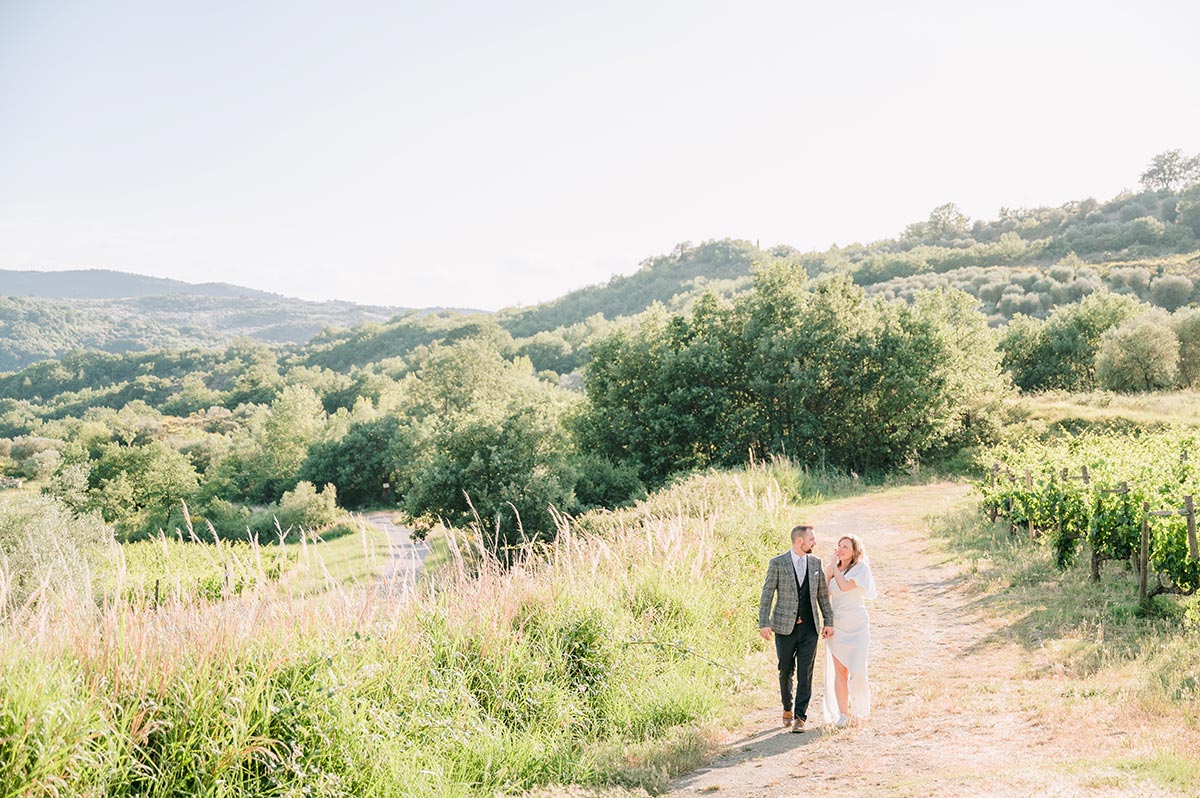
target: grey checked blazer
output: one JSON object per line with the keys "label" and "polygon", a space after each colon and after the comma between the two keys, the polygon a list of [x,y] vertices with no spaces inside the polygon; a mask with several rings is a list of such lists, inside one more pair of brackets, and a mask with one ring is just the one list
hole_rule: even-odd
{"label": "grey checked blazer", "polygon": [[[791,551],[771,559],[761,595],[759,614],[759,628],[770,627],[776,634],[791,634],[799,614],[799,600],[795,575],[791,559]],[[829,600],[828,585],[824,577],[820,559],[807,554],[807,577],[814,621],[820,616],[824,626],[833,626],[833,614]],[[770,606],[775,599],[773,612]]]}

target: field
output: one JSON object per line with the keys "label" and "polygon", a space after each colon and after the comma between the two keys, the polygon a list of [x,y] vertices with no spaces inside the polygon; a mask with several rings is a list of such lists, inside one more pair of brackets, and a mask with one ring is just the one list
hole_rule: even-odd
{"label": "field", "polygon": [[564,529],[554,545],[505,569],[483,559],[477,569],[447,568],[438,587],[404,599],[365,586],[333,589],[314,596],[279,589],[274,579],[252,580],[219,600],[174,594],[154,606],[143,599],[94,603],[67,596],[26,608],[0,626],[3,674],[1,795],[63,794],[360,795],[491,795],[558,783],[662,788],[667,778],[701,762],[716,719],[728,716],[749,678],[742,665],[756,638],[745,634],[745,605],[755,600],[759,567],[797,513],[790,499],[815,495],[822,486],[802,472],[778,464],[732,474],[694,477],[628,512],[591,515]]}
{"label": "field", "polygon": [[112,575],[113,587],[118,585],[130,595],[152,596],[157,583],[162,598],[169,593],[179,601],[193,594],[213,599],[239,592],[256,583],[272,583],[285,592],[308,594],[371,584],[385,566],[388,555],[387,538],[359,516],[346,519],[328,539],[321,538],[289,543],[268,542],[259,545],[240,542],[197,543],[179,538],[161,538],[122,544],[121,568]]}
{"label": "field", "polygon": [[1011,401],[1016,416],[1041,425],[1055,425],[1076,428],[1089,425],[1105,425],[1132,428],[1142,426],[1181,424],[1192,426],[1200,425],[1200,391],[1168,391],[1138,394],[1123,394],[1106,391],[1094,391],[1077,393],[1059,392],[1023,395]]}
{"label": "field", "polygon": [[[1153,614],[1138,611],[1135,583],[1121,568],[1108,568],[1099,589],[1088,583],[1083,563],[1063,573],[1053,565],[1053,550],[988,523],[970,486],[948,483],[877,488],[849,479],[815,476],[779,462],[689,478],[628,511],[592,514],[565,526],[558,540],[507,569],[445,543],[434,543],[440,580],[405,598],[370,588],[360,568],[308,567],[309,590],[285,590],[290,578],[251,580],[238,592],[184,600],[43,603],[10,617],[0,627],[0,795],[531,795],[761,794],[778,788],[832,796],[842,784],[822,763],[856,760],[867,795],[1081,795],[1194,794],[1198,669],[1191,600],[1159,599]],[[777,731],[772,656],[752,628],[762,564],[785,546],[786,529],[800,517],[816,522],[822,554],[841,530],[862,532],[885,587],[874,609],[872,678],[877,690],[877,714],[861,729],[792,735]],[[320,546],[347,564],[374,561],[369,536],[348,535]],[[312,544],[286,553],[294,569],[318,551]],[[229,547],[244,563],[263,552]]]}

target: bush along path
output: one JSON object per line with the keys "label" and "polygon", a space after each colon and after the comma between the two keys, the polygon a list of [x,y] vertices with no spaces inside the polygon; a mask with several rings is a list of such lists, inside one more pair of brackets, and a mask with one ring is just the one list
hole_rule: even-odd
{"label": "bush along path", "polygon": [[[964,561],[962,539],[992,533],[978,517],[977,500],[966,486],[946,483],[890,490],[823,504],[805,515],[816,527],[819,553],[828,557],[841,533],[860,533],[872,560],[881,595],[870,607],[872,622],[870,675],[874,692],[874,716],[860,728],[821,728],[802,734],[785,733],[779,725],[772,649],[751,657],[763,683],[759,705],[723,742],[722,754],[707,766],[673,781],[669,795],[776,796],[1087,796],[1196,795],[1200,790],[1195,692],[1165,700],[1138,687],[1146,680],[1141,659],[1104,654],[1103,630],[1071,630],[1061,640],[1050,626],[1038,627],[1039,590],[1053,591],[1055,575],[1051,551],[1021,551],[1029,543],[1009,543],[1012,562]],[[811,719],[821,720],[824,650],[818,651]],[[1042,587],[995,576],[1016,566],[1027,576],[1042,573],[1051,584]],[[1087,646],[1094,654],[1087,667],[1062,652]],[[1200,662],[1194,643],[1173,648],[1175,657]],[[953,532],[945,538],[932,534],[930,525]],[[1133,584],[1117,586],[1135,600]]]}

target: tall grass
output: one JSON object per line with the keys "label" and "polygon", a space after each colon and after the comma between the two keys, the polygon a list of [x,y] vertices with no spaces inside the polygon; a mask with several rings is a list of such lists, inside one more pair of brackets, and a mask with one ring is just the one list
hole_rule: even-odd
{"label": "tall grass", "polygon": [[522,555],[507,569],[488,557],[457,558],[438,581],[405,596],[364,586],[305,596],[280,590],[269,580],[249,580],[245,589],[220,601],[96,602],[47,597],[0,622],[0,795],[306,795],[469,796],[516,792],[551,784],[660,786],[674,771],[695,765],[711,722],[746,683],[740,667],[754,646],[758,584],[765,558],[783,548],[796,511],[788,496],[803,496],[806,476],[781,461],[735,473],[695,476],[626,511],[563,520],[556,542]]}

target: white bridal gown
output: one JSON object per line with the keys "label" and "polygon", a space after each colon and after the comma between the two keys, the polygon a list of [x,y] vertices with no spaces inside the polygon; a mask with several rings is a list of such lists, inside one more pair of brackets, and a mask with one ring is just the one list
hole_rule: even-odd
{"label": "white bridal gown", "polygon": [[854,565],[844,574],[844,578],[855,582],[856,586],[848,591],[840,590],[836,579],[829,582],[829,593],[834,619],[834,635],[826,640],[824,714],[826,721],[832,724],[838,720],[840,713],[835,692],[834,656],[849,670],[847,716],[852,719],[864,719],[870,715],[871,695],[867,675],[869,636],[869,620],[864,601],[876,598],[877,591],[869,563],[864,560]]}

